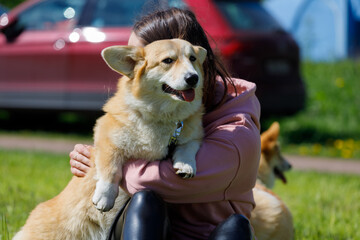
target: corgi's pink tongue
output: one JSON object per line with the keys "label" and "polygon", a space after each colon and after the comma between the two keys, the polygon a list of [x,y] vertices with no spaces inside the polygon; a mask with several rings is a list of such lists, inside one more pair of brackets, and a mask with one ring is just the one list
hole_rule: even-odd
{"label": "corgi's pink tongue", "polygon": [[195,93],[194,89],[187,89],[189,90],[179,91],[180,92],[182,96],[185,101],[189,102],[193,101],[195,97]]}

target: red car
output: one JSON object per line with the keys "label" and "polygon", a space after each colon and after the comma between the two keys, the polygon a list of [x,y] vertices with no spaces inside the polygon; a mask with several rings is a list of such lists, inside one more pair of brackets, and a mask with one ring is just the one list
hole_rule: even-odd
{"label": "red car", "polygon": [[197,16],[200,22],[213,41],[213,46],[220,53],[233,76],[240,77],[256,83],[258,87],[257,94],[262,105],[263,114],[284,114],[293,113],[304,107],[305,91],[299,69],[299,48],[295,42],[262,7],[258,1],[217,0],[154,0],[150,1],[136,0],[128,1],[113,0],[28,0],[0,18],[0,91],[0,109],[43,109],[99,111],[105,101],[114,91],[119,76],[108,68],[101,58],[100,53],[103,48],[112,45],[126,45],[131,31],[131,26],[139,15],[161,7],[173,6],[190,8]]}

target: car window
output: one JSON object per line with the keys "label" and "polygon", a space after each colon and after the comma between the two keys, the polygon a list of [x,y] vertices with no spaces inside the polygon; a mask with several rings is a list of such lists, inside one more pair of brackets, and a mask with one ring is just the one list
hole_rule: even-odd
{"label": "car window", "polygon": [[274,18],[262,7],[260,3],[252,1],[244,1],[240,2],[236,0],[215,0],[216,4],[219,8],[223,15],[228,21],[235,29],[245,30],[262,31],[268,31],[281,30],[282,28]]}
{"label": "car window", "polygon": [[95,9],[94,15],[90,24],[91,26],[96,27],[105,27],[128,26],[132,26],[137,19],[140,15],[148,13],[160,8],[173,7],[185,7],[185,3],[181,0],[146,0],[148,1],[140,0],[131,0],[127,1],[121,0],[102,0],[97,2]]}
{"label": "car window", "polygon": [[53,29],[59,27],[58,23],[77,20],[79,17],[82,9],[85,4],[86,0],[51,0],[47,1],[43,1],[27,9],[19,15],[19,23],[24,26],[26,30],[40,30]]}
{"label": "car window", "polygon": [[118,0],[103,0],[98,2],[95,11],[93,19],[90,26],[99,27],[124,26],[131,26],[137,13],[141,10],[144,3],[144,1],[142,0],[120,1]]}

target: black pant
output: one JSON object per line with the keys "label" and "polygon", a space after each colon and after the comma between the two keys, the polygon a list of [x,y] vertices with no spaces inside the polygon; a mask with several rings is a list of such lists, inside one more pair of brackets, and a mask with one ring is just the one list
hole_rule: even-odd
{"label": "black pant", "polygon": [[[111,228],[108,238],[108,240],[164,240],[171,239],[171,231],[167,213],[167,208],[165,203],[158,195],[151,191],[145,190],[135,194],[118,214]],[[217,226],[217,228],[210,235],[209,240],[252,240],[252,233],[249,221],[242,215],[238,214],[234,214]]]}

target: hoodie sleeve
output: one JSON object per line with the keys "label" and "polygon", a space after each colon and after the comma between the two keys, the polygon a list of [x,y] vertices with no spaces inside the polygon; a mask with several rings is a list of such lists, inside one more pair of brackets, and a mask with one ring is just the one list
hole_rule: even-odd
{"label": "hoodie sleeve", "polygon": [[254,133],[252,129],[237,122],[233,122],[225,125],[219,126],[212,134],[205,137],[201,147],[196,156],[197,162],[197,173],[195,177],[191,179],[183,179],[176,175],[172,165],[172,161],[168,160],[149,162],[145,160],[135,160],[128,163],[124,166],[124,177],[122,183],[122,187],[131,195],[143,189],[150,189],[158,193],[165,201],[173,203],[188,203],[222,201],[230,198],[233,200],[243,200],[241,199],[236,199],[237,193],[241,192],[245,193],[251,190],[255,182],[258,155],[255,150],[250,151],[259,147],[259,141]]}

